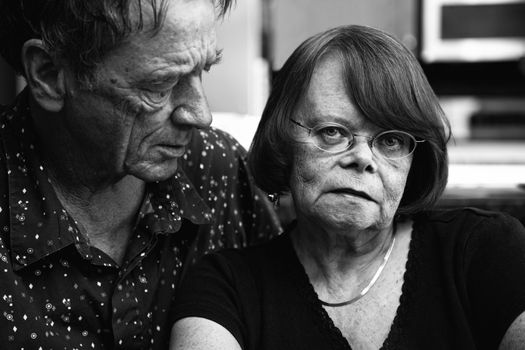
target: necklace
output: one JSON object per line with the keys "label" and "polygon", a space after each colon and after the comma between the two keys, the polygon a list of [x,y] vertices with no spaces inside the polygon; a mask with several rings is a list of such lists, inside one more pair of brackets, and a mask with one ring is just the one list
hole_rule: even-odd
{"label": "necklace", "polygon": [[355,297],[349,300],[343,302],[337,303],[329,303],[319,299],[322,305],[329,307],[339,307],[348,305],[354,303],[368,293],[368,292],[372,287],[378,279],[382,272],[388,261],[394,246],[396,229],[396,225],[394,223],[394,229],[392,242],[387,252],[383,258],[383,261],[366,287]]}

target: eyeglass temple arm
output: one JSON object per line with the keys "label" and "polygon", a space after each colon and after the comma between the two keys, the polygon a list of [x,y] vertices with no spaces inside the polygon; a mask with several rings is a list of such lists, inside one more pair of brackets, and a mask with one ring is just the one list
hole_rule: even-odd
{"label": "eyeglass temple arm", "polygon": [[293,119],[289,118],[290,121],[295,124],[307,130],[308,130],[308,131],[310,134],[312,129],[303,125],[302,124],[298,122]]}
{"label": "eyeglass temple arm", "polygon": [[299,126],[304,127],[303,125],[293,119],[289,118],[290,121],[295,124]]}

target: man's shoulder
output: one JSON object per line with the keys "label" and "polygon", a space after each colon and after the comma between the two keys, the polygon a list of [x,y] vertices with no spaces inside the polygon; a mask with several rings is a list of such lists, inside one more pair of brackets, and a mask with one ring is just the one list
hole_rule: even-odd
{"label": "man's shoulder", "polygon": [[0,104],[0,123],[4,124],[6,121],[12,118],[16,115],[16,107],[12,105],[4,105]]}
{"label": "man's shoulder", "polygon": [[193,130],[192,139],[185,154],[181,159],[180,164],[182,168],[189,176],[193,180],[196,173],[202,172],[229,175],[237,173],[238,169],[245,167],[246,150],[230,135],[226,132],[219,129],[212,128],[208,129]]}
{"label": "man's shoulder", "polygon": [[230,155],[245,155],[246,151],[242,145],[231,135],[225,131],[220,129],[212,127],[208,129],[195,129],[192,136],[191,151],[201,149],[208,151],[211,151],[215,153]]}
{"label": "man's shoulder", "polygon": [[195,130],[191,145],[184,156],[180,159],[179,166],[198,193],[212,211],[213,221],[211,228],[206,232],[201,232],[198,239],[204,247],[211,242],[222,242],[212,245],[224,247],[241,246],[251,245],[268,239],[281,231],[279,221],[270,204],[260,189],[255,185],[246,161],[246,151],[236,140],[224,131],[213,129]]}

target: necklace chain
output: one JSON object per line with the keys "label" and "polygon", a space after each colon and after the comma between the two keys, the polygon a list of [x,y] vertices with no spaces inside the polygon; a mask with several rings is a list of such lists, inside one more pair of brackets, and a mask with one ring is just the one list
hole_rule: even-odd
{"label": "necklace chain", "polygon": [[389,259],[394,246],[396,229],[396,225],[394,223],[394,229],[392,242],[387,252],[383,258],[383,261],[376,271],[374,275],[366,287],[355,297],[349,300],[343,302],[337,303],[329,303],[319,299],[322,305],[329,307],[339,307],[348,305],[353,303],[360,299],[365,295],[366,295],[376,282],[381,274]]}

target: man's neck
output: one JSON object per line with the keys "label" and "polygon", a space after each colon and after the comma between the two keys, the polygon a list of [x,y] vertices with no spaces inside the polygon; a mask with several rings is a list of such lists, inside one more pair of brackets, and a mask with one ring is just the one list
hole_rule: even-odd
{"label": "man's neck", "polygon": [[51,180],[58,198],[63,206],[77,223],[80,230],[87,238],[92,246],[96,247],[108,254],[119,265],[123,259],[128,242],[134,228],[139,210],[144,198],[145,188],[145,182],[131,176],[127,176],[117,183],[104,188],[98,188],[95,192],[80,186],[74,190],[61,186],[57,181]]}
{"label": "man's neck", "polygon": [[100,161],[104,154],[93,154],[97,151],[80,147],[77,141],[68,132],[64,126],[65,120],[64,115],[48,113],[42,109],[30,98],[33,123],[37,137],[39,154],[47,169],[51,182],[59,200],[63,206],[77,223],[80,230],[89,240],[91,245],[103,250],[118,263],[122,260],[144,196],[145,184],[142,180],[129,175],[117,174],[108,166],[104,166]]}

